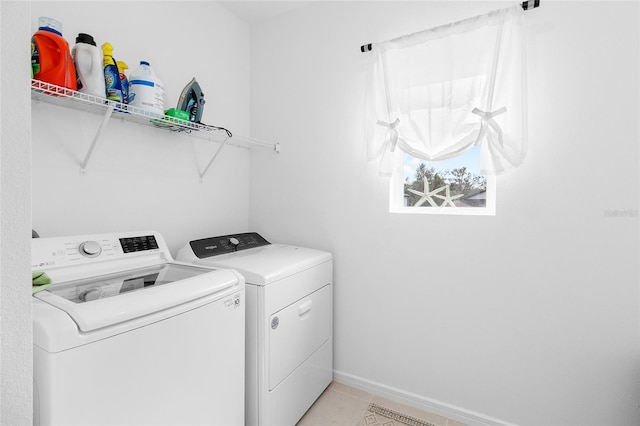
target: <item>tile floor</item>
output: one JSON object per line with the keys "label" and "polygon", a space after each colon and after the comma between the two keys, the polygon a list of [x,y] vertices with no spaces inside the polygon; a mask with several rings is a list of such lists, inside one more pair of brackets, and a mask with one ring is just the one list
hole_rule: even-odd
{"label": "tile floor", "polygon": [[[365,415],[372,414],[367,410],[371,402],[384,407],[430,423],[436,426],[464,426],[463,424],[447,418],[398,403],[333,381],[297,424],[297,426],[362,426],[375,425],[380,423],[365,421]],[[402,423],[396,421],[389,423],[398,426],[406,426]]]}

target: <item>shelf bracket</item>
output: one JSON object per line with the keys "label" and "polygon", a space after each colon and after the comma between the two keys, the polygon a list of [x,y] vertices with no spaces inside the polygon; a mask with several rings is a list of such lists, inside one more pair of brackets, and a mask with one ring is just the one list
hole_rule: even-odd
{"label": "shelf bracket", "polygon": [[228,135],[220,144],[220,145],[207,165],[204,170],[200,174],[200,183],[202,183],[204,178],[204,177],[215,160],[218,156],[228,140],[230,140],[229,139]]}
{"label": "shelf bracket", "polygon": [[88,151],[81,165],[81,169],[80,171],[81,175],[86,175],[86,169],[94,150],[102,134],[105,127],[111,116],[114,109],[113,107],[106,108],[106,110],[103,118],[90,146]]}

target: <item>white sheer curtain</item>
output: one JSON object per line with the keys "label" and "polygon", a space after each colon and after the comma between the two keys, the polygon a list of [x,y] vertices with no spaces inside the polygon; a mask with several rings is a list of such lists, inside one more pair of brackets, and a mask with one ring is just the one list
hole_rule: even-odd
{"label": "white sheer curtain", "polygon": [[368,155],[370,160],[380,159],[380,174],[390,175],[392,170],[391,153],[398,148],[416,157],[429,161],[444,160],[461,154],[475,145],[481,145],[481,172],[488,175],[497,175],[519,165],[526,155],[526,78],[523,15],[523,9],[517,5],[512,7],[373,45],[373,63],[369,82],[367,124]]}

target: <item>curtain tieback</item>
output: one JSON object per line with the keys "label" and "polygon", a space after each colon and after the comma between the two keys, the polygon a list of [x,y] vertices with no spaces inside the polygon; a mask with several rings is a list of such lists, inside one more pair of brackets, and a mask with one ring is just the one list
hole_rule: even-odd
{"label": "curtain tieback", "polygon": [[471,112],[481,117],[481,129],[477,139],[476,140],[475,145],[478,145],[484,138],[487,132],[487,128],[490,127],[495,131],[498,136],[499,143],[502,145],[503,141],[502,131],[500,127],[497,123],[493,118],[493,117],[504,113],[508,110],[505,106],[497,110],[488,112],[481,110],[478,108],[474,108]]}
{"label": "curtain tieback", "polygon": [[400,121],[398,117],[393,123],[388,123],[377,119],[377,124],[389,128],[387,132],[386,140],[390,142],[391,146],[390,148],[390,152],[394,152],[397,144],[398,137],[398,133],[396,128]]}

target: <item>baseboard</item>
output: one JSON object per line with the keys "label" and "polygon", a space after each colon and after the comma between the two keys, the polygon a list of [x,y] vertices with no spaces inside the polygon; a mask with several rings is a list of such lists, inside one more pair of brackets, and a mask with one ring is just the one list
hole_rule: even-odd
{"label": "baseboard", "polygon": [[398,389],[379,383],[346,373],[334,370],[334,380],[339,383],[414,407],[464,423],[470,426],[517,426],[514,424],[449,404]]}

